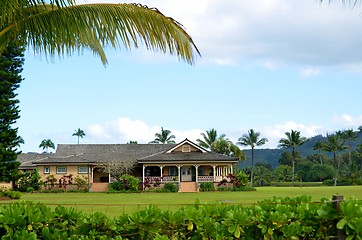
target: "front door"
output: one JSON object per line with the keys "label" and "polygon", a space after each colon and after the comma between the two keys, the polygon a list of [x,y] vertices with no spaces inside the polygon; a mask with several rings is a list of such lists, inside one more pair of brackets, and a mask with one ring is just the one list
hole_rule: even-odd
{"label": "front door", "polygon": [[190,166],[185,166],[181,167],[181,181],[183,182],[187,182],[192,181],[192,167]]}
{"label": "front door", "polygon": [[182,167],[181,168],[181,181],[184,182],[189,182],[194,181],[192,182],[196,181],[196,172],[195,167],[191,166],[184,166]]}

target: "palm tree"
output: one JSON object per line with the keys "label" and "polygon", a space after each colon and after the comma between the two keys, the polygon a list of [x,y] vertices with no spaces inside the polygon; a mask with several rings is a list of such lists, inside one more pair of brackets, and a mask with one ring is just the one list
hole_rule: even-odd
{"label": "palm tree", "polygon": [[161,132],[155,134],[155,140],[154,140],[149,143],[153,143],[160,144],[158,143],[167,144],[175,143],[174,138],[175,140],[175,136],[171,134],[171,132],[170,130],[166,130],[161,127]]}
{"label": "palm tree", "polygon": [[143,44],[150,50],[159,51],[173,55],[192,64],[199,52],[192,39],[184,29],[182,25],[172,18],[164,16],[157,8],[149,8],[140,4],[112,4],[108,3],[88,4],[76,4],[76,0],[33,0],[29,1],[21,0],[0,1],[0,55],[9,43],[14,42],[19,45],[28,44],[38,53],[44,53],[51,57],[68,55],[88,49],[101,58],[103,65],[108,62],[104,51],[106,47],[131,49]]}
{"label": "palm tree", "polygon": [[358,137],[357,132],[354,132],[353,129],[347,129],[349,130],[345,130],[343,136],[344,139],[347,140],[348,144],[349,154],[349,163],[351,166],[352,162],[351,158],[352,150],[352,142]]}
{"label": "palm tree", "polygon": [[297,131],[291,130],[291,132],[285,132],[285,135],[288,137],[280,139],[278,147],[288,148],[292,148],[292,186],[294,186],[294,181],[295,175],[294,177],[295,167],[295,163],[296,147],[303,145],[308,139],[300,136],[300,131]]}
{"label": "palm tree", "polygon": [[46,152],[47,154],[48,152],[48,148],[51,148],[55,149],[55,146],[53,142],[49,139],[43,139],[40,144],[39,147],[39,148],[43,148],[43,151],[45,148]]}
{"label": "palm tree", "polygon": [[85,136],[85,132],[79,128],[76,130],[75,131],[72,135],[73,136],[77,136],[78,140],[78,145],[79,143],[79,138],[83,138]]}
{"label": "palm tree", "polygon": [[[198,144],[202,147],[209,149],[211,149],[212,144],[216,141],[218,137],[217,134],[217,130],[213,129],[206,130],[206,134],[204,133],[199,133],[202,135],[203,139],[198,139],[196,140]],[[226,135],[222,135],[220,136],[224,136]]]}
{"label": "palm tree", "polygon": [[343,140],[340,136],[336,134],[331,134],[333,135],[327,135],[327,140],[324,144],[323,150],[328,152],[332,152],[333,153],[334,167],[337,168],[337,169],[339,173],[340,167],[340,162],[339,160],[337,164],[337,152],[344,150],[348,148],[343,144],[345,144],[345,140]]}
{"label": "palm tree", "polygon": [[241,138],[240,137],[237,143],[238,144],[242,146],[249,146],[251,147],[252,159],[251,172],[250,183],[250,187],[254,186],[253,185],[253,176],[254,158],[254,149],[256,146],[260,146],[265,144],[268,140],[267,138],[259,138],[260,136],[260,132],[256,132],[252,129],[251,128],[248,132],[248,134],[244,134]]}
{"label": "palm tree", "polygon": [[322,156],[321,151],[322,151],[324,146],[322,142],[316,142],[313,147],[313,150],[317,150],[318,152],[318,153],[320,160],[320,164],[323,165],[322,158]]}
{"label": "palm tree", "polygon": [[226,135],[222,135],[212,144],[211,149],[213,152],[222,154],[228,156],[235,157],[243,161],[247,160],[246,159],[244,152],[237,146],[230,141],[229,139],[224,136]]}

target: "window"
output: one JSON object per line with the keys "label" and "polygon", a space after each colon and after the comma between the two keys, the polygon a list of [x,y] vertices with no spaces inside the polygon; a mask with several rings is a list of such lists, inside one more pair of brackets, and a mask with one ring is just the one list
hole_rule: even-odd
{"label": "window", "polygon": [[186,145],[182,146],[182,152],[190,152],[190,146],[189,145]]}
{"label": "window", "polygon": [[59,174],[66,174],[67,172],[67,167],[63,166],[57,166],[56,169],[56,173]]}
{"label": "window", "polygon": [[44,174],[49,174],[50,172],[50,167],[44,167]]}
{"label": "window", "polygon": [[178,168],[174,166],[170,166],[169,169],[169,175],[172,176],[178,176]]}
{"label": "window", "polygon": [[78,174],[87,174],[88,172],[88,167],[86,166],[79,166],[78,169]]}

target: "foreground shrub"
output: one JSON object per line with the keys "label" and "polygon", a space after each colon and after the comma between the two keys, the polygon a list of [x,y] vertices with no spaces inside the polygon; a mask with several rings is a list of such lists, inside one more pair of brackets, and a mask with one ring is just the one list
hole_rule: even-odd
{"label": "foreground shrub", "polygon": [[331,202],[325,199],[318,203],[311,202],[311,197],[307,196],[292,198],[275,198],[262,201],[250,207],[235,206],[222,204],[206,205],[198,203],[192,206],[183,207],[176,211],[163,211],[155,206],[150,206],[143,210],[129,214],[124,214],[117,218],[109,218],[98,212],[88,215],[74,209],[59,206],[54,209],[38,204],[22,201],[9,205],[0,206],[0,233],[1,239],[335,239],[337,228],[342,230],[346,235],[346,239],[362,239],[362,203],[358,201],[346,201],[341,204],[341,214],[336,213]]}

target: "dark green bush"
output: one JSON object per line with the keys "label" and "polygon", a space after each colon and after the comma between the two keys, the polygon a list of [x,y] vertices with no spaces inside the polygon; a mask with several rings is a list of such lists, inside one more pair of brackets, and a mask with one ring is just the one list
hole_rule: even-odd
{"label": "dark green bush", "polygon": [[212,182],[202,182],[201,184],[200,182],[199,188],[200,186],[200,191],[202,192],[211,191],[215,191],[214,183]]}
{"label": "dark green bush", "polygon": [[133,176],[129,175],[123,175],[118,182],[115,182],[109,183],[108,187],[110,191],[120,191],[137,192],[139,191],[138,188],[140,181],[139,179]]}
{"label": "dark green bush", "polygon": [[162,188],[164,192],[178,192],[178,186],[176,184],[172,183],[165,183],[163,187]]}

